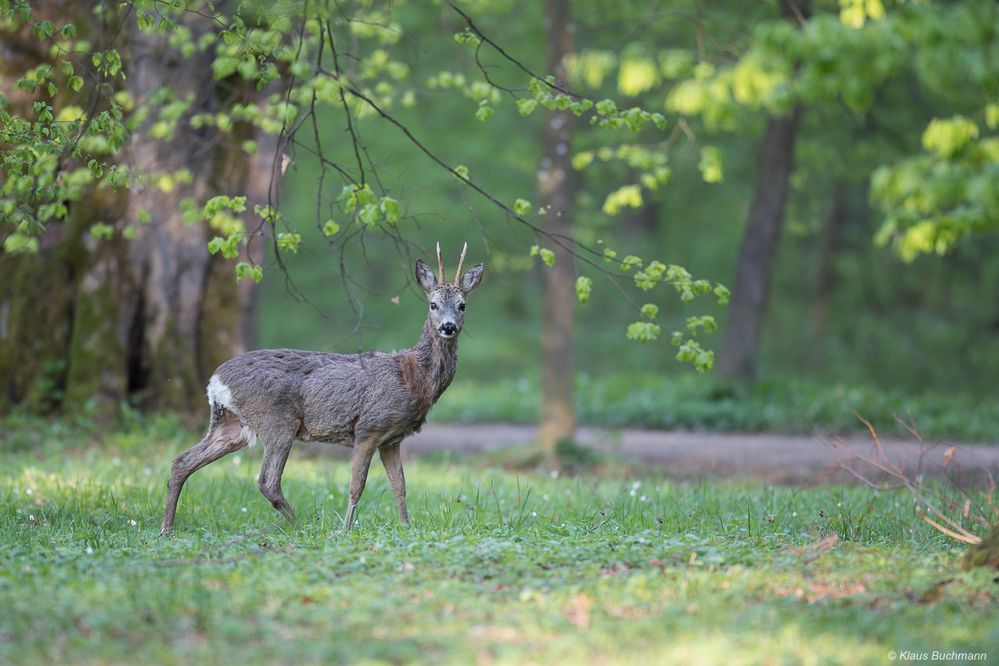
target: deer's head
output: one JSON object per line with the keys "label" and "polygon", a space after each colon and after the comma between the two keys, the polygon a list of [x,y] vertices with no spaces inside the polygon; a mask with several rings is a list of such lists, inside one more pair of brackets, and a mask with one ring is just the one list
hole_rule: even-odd
{"label": "deer's head", "polygon": [[418,259],[416,263],[416,276],[417,282],[427,295],[429,307],[429,319],[434,330],[444,339],[454,338],[462,330],[467,295],[479,285],[483,274],[484,268],[482,263],[477,264],[462,275],[461,271],[467,248],[467,242],[462,251],[454,281],[445,282],[443,263],[438,242],[437,252],[439,271],[436,277],[429,265]]}

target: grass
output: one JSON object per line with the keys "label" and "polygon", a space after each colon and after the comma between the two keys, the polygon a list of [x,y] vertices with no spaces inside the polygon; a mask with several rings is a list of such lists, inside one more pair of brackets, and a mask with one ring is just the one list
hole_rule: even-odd
{"label": "grass", "polygon": [[[164,421],[134,422],[121,433],[81,435],[62,422],[9,426],[0,443],[5,461],[0,478],[0,663],[610,663],[885,663],[888,650],[999,652],[999,589],[989,571],[958,572],[959,550],[916,518],[906,498],[855,487],[790,488],[740,483],[675,483],[649,469],[642,479],[518,475],[455,461],[417,462],[407,465],[413,528],[398,526],[391,495],[380,469],[373,470],[355,531],[344,536],[339,529],[349,471],[344,460],[292,458],[285,476],[285,491],[300,516],[293,526],[283,522],[254,488],[259,451],[245,450],[199,472],[184,489],[174,538],[157,537],[169,459],[190,443],[188,434]],[[841,541],[827,550],[811,546],[830,533]],[[22,447],[29,437],[39,438],[34,449]]]}
{"label": "grass", "polygon": [[[974,442],[995,442],[999,436],[999,401],[952,394],[930,393],[915,395],[860,386],[833,386],[806,380],[774,380],[743,386],[714,377],[681,374],[673,376],[643,375],[580,376],[576,383],[576,401],[579,420],[585,424],[614,428],[626,427],[748,432],[780,432],[801,433],[826,429],[842,433],[864,432],[854,410],[875,424],[883,435],[907,436],[895,417],[914,423],[924,438]],[[540,384],[531,377],[480,382],[458,378],[430,415],[437,422],[537,422]]]}

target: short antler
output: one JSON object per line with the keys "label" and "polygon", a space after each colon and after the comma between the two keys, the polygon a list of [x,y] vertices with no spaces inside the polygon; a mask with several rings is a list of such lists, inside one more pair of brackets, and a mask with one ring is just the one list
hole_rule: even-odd
{"label": "short antler", "polygon": [[439,269],[438,282],[439,284],[443,284],[445,279],[443,263],[442,259],[440,245],[437,241],[436,248]]}
{"label": "short antler", "polygon": [[467,249],[467,242],[465,242],[464,246],[459,259],[458,266],[454,282],[455,285],[458,285],[461,277],[462,268],[464,260],[466,255]]}

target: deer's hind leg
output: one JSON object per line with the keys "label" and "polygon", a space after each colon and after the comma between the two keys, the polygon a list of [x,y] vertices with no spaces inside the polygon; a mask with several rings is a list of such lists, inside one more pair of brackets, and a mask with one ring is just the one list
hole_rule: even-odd
{"label": "deer's hind leg", "polygon": [[161,526],[161,535],[168,535],[172,533],[177,506],[183,485],[192,474],[203,467],[229,454],[245,447],[248,443],[240,424],[233,414],[225,414],[221,419],[213,422],[204,438],[196,445],[173,459],[172,471],[168,484],[168,494],[166,506]]}
{"label": "deer's hind leg", "polygon": [[283,494],[281,486],[281,480],[285,466],[291,450],[298,427],[292,423],[286,426],[270,428],[267,432],[258,433],[263,440],[265,447],[262,466],[258,480],[258,487],[260,491],[276,510],[280,512],[287,520],[293,521],[295,517],[294,510]]}

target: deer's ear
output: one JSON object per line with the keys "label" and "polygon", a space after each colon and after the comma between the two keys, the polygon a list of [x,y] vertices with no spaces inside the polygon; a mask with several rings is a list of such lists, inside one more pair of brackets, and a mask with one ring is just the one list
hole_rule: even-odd
{"label": "deer's ear", "polygon": [[475,289],[480,284],[484,270],[483,263],[478,263],[470,269],[461,277],[460,286],[462,292],[466,295]]}
{"label": "deer's ear", "polygon": [[418,285],[428,294],[432,292],[436,287],[436,278],[431,268],[426,263],[417,258],[416,265],[415,275]]}

